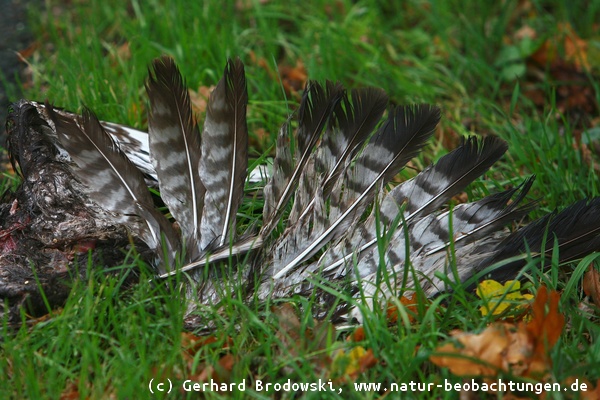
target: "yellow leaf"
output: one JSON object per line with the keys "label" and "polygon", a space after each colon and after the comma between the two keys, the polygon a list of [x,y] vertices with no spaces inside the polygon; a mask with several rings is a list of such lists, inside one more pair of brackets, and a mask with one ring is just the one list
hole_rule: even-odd
{"label": "yellow leaf", "polygon": [[522,308],[527,305],[522,304],[534,298],[532,294],[521,294],[520,289],[520,281],[508,281],[503,285],[495,280],[485,280],[478,285],[476,293],[484,301],[484,305],[479,309],[483,317],[491,312],[494,315],[499,315],[511,307],[518,309]]}
{"label": "yellow leaf", "polygon": [[371,349],[367,350],[361,346],[357,346],[346,352],[342,350],[336,353],[333,359],[331,371],[332,371],[334,376],[344,375],[351,378],[353,381],[361,373],[375,365],[377,361],[374,356]]}

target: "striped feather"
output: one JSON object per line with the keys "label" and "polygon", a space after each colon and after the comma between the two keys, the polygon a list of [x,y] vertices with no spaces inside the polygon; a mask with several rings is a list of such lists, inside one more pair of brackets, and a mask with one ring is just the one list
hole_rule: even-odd
{"label": "striped feather", "polygon": [[[76,175],[88,189],[88,195],[104,208],[116,214],[120,223],[124,223],[136,230],[149,247],[161,254],[162,236],[166,238],[170,256],[174,257],[174,251],[179,248],[179,242],[170,224],[163,215],[156,210],[142,174],[123,153],[108,134],[104,130],[95,116],[88,109],[84,110],[82,117],[75,120],[53,112],[52,108],[46,104],[47,110],[55,125],[59,142],[71,156],[77,165],[75,170]],[[159,272],[165,272],[164,264]],[[163,261],[171,262],[173,258]]]}
{"label": "striped feather", "polygon": [[[369,142],[356,161],[355,166],[345,174],[346,195],[338,212],[327,221],[323,213],[317,213],[310,219],[292,227],[276,245],[273,265],[274,279],[280,279],[324,247],[332,238],[344,233],[363,213],[373,196],[377,187],[388,182],[420,149],[431,135],[439,119],[439,109],[429,106],[417,106],[413,108],[405,107],[398,107],[392,111],[388,119]],[[320,211],[324,208],[322,193],[315,193],[315,201]],[[312,222],[312,229],[308,229],[307,222]]]}
{"label": "striped feather", "polygon": [[248,162],[248,138],[246,122],[246,107],[248,99],[243,63],[237,58],[235,61],[229,60],[223,77],[209,98],[202,137],[203,143],[199,172],[200,178],[206,189],[205,204],[201,222],[201,248],[206,249],[210,245],[222,246],[232,240],[235,232],[236,214],[243,195]]}
{"label": "striped feather", "polygon": [[202,249],[196,248],[200,243],[200,227],[206,189],[200,179],[199,170],[201,147],[199,130],[193,118],[189,95],[180,73],[173,60],[167,56],[154,61],[146,84],[146,88],[150,102],[150,109],[148,121],[150,151],[152,163],[157,175],[161,196],[173,216],[179,224],[191,255],[200,253]]}

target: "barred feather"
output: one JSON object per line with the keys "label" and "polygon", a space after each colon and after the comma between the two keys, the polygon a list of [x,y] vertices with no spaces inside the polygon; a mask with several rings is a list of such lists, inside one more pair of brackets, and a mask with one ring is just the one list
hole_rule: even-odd
{"label": "barred feather", "polygon": [[[296,190],[294,206],[289,222],[293,224],[298,219],[304,208],[310,201],[314,187],[312,183],[305,181],[304,187],[297,189],[303,173],[307,176],[311,176],[306,167],[310,159],[314,160],[313,152],[318,140],[327,121],[331,114],[333,108],[338,102],[343,94],[341,86],[328,84],[326,88],[315,82],[309,82],[302,98],[298,113],[298,121],[299,125],[296,137],[296,164],[291,175],[285,180],[286,184],[280,191],[280,197],[272,208],[272,215],[267,216],[266,221],[261,230],[262,237],[268,236],[276,224],[292,194]],[[314,165],[314,161],[309,165]]]}
{"label": "barred feather", "polygon": [[277,204],[282,197],[286,187],[288,185],[293,173],[293,161],[290,149],[290,138],[289,125],[290,121],[288,120],[281,127],[277,137],[276,146],[276,153],[273,165],[273,170],[272,175],[268,182],[263,189],[265,199],[263,213],[264,218],[262,223],[266,226],[271,226],[273,221],[278,222],[277,219],[280,215]]}
{"label": "barred feather", "polygon": [[[323,257],[322,262],[325,272],[342,267],[355,254],[359,255],[373,249],[377,242],[375,220],[375,211],[383,224],[379,231],[394,229],[390,225],[393,221],[397,221],[400,211],[406,223],[410,223],[421,215],[425,215],[438,208],[463,189],[477,177],[483,174],[496,161],[500,158],[507,148],[506,143],[498,138],[491,136],[479,140],[473,136],[463,142],[461,146],[443,157],[435,164],[426,168],[414,178],[404,182],[396,187],[384,196],[379,209],[374,210],[364,224],[356,225],[351,235],[347,235],[347,240],[330,249]],[[371,271],[378,263],[374,260],[358,270]]]}
{"label": "barred feather", "polygon": [[[172,228],[166,218],[156,210],[141,173],[121,151],[111,138],[104,130],[95,116],[88,109],[84,110],[82,118],[74,120],[54,112],[50,106],[45,106],[55,125],[58,139],[61,145],[66,149],[77,164],[76,175],[88,188],[88,195],[104,208],[117,214],[121,222],[131,227],[138,226],[136,222],[141,217],[142,224],[140,224],[137,232],[150,247],[157,250],[159,255],[163,253],[159,249],[162,243],[162,235],[166,237],[170,250],[170,255],[179,248],[179,242]],[[170,263],[173,259],[163,261]],[[162,266],[161,272],[166,271]]]}
{"label": "barred feather", "polygon": [[202,137],[203,143],[199,172],[202,181],[206,189],[205,204],[201,224],[201,248],[205,249],[212,245],[222,246],[230,243],[235,232],[236,213],[243,195],[248,162],[248,138],[246,122],[246,107],[248,99],[244,69],[240,59],[228,61],[223,77],[209,98]]}
{"label": "barred feather", "polygon": [[[554,212],[522,228],[505,239],[494,248],[490,255],[479,263],[474,269],[479,272],[493,265],[528,252],[546,258],[552,255],[555,239],[560,249],[560,257],[563,262],[577,259],[600,249],[600,198],[595,198],[591,200],[582,200],[568,207],[560,212]],[[494,276],[500,280],[509,279],[523,262],[518,260],[510,263],[505,263],[494,271]]]}
{"label": "barred feather", "polygon": [[[306,220],[292,227],[275,246],[275,258],[273,262],[274,280],[284,276],[324,247],[330,240],[353,224],[363,213],[374,194],[377,185],[385,184],[416,154],[431,135],[439,119],[439,109],[428,106],[418,106],[414,108],[399,107],[392,111],[391,116],[367,145],[356,161],[354,168],[345,174],[344,195],[339,210],[328,219],[323,213],[324,201],[322,193],[315,193],[316,212],[311,219],[309,215]],[[308,233],[305,237],[299,238],[300,233]],[[306,224],[310,222],[313,226],[310,230]]]}
{"label": "barred feather", "polygon": [[153,165],[157,175],[161,196],[174,218],[178,221],[191,256],[200,254],[200,227],[206,189],[200,179],[199,168],[201,149],[199,130],[193,119],[190,99],[179,71],[172,58],[164,57],[153,62],[146,88],[150,100],[149,125],[149,142]]}

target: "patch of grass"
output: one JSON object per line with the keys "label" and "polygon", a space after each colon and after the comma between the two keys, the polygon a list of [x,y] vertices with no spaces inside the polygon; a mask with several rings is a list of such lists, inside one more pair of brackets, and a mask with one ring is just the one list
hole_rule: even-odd
{"label": "patch of grass", "polygon": [[[285,96],[276,65],[295,66],[300,59],[311,78],[339,80],[348,87],[377,86],[386,89],[395,103],[427,102],[440,104],[445,112],[437,137],[414,164],[419,169],[448,151],[458,135],[475,133],[500,135],[512,145],[506,157],[467,191],[471,200],[521,182],[532,173],[538,176],[531,195],[542,200],[534,217],[577,200],[600,194],[597,174],[576,146],[575,123],[557,107],[556,84],[541,85],[546,101],[541,109],[522,92],[522,82],[510,75],[526,64],[524,55],[511,58],[507,42],[522,25],[533,27],[539,40],[554,37],[559,23],[570,22],[578,34],[598,45],[597,7],[584,11],[558,1],[535,2],[427,1],[390,2],[381,0],[345,1],[293,1],[185,2],[96,0],[67,2],[47,1],[45,9],[30,12],[42,49],[30,60],[35,79],[26,97],[39,100],[48,99],[56,105],[77,111],[84,104],[104,119],[145,129],[147,108],[143,83],[151,60],[165,53],[174,57],[192,89],[217,83],[227,58],[239,56],[245,61],[250,99],[249,128],[257,143],[273,144],[279,126],[296,106],[299,97]],[[62,311],[35,326],[14,332],[4,327],[0,352],[0,397],[58,398],[71,383],[82,398],[163,398],[196,397],[180,391],[183,373],[190,365],[181,352],[182,317],[184,309],[176,293],[148,282],[152,275],[142,265],[141,284],[125,289],[121,280],[100,272],[77,284]],[[439,295],[428,308],[421,307],[413,323],[402,317],[391,327],[383,305],[371,312],[359,300],[356,305],[364,313],[365,347],[372,349],[378,363],[359,377],[358,382],[423,382],[462,381],[428,362],[429,355],[452,329],[474,331],[491,322],[478,314],[479,299],[458,285],[451,294]],[[319,352],[330,353],[350,345],[333,336],[324,349],[307,348],[297,355],[282,354],[278,326],[268,305],[247,305],[235,292],[225,299],[222,311],[208,308],[202,310],[215,326],[218,340],[193,354],[192,374],[199,373],[205,365],[218,365],[225,345],[236,360],[227,381],[238,382],[253,376],[273,383],[318,381],[322,376],[310,361]],[[596,259],[589,258],[574,266],[572,275],[555,264],[546,276],[532,260],[523,274],[532,288],[544,280],[549,287],[565,290],[561,306],[570,324],[553,352],[552,374],[558,382],[569,376],[600,378],[597,318],[578,308],[582,296],[578,284],[588,264]],[[177,376],[175,393],[151,395],[147,388],[150,380]],[[351,384],[338,385],[344,394],[331,394],[331,398],[379,398],[383,392],[356,393]],[[242,211],[250,225],[261,208],[259,199],[247,200]],[[433,392],[409,394],[415,398],[455,398],[437,387]],[[275,394],[252,391],[230,395],[235,398],[271,398]],[[253,157],[266,157],[268,149],[253,144]],[[310,312],[300,319],[305,326],[312,323]],[[259,128],[265,128],[267,139],[259,139]],[[293,299],[305,310],[307,300]],[[282,398],[294,398],[296,393],[281,393]],[[598,100],[598,82],[592,83]]]}

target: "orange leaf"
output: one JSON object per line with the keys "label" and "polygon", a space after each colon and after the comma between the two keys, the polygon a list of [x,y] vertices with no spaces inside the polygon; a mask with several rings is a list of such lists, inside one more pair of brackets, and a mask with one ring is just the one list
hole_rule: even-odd
{"label": "orange leaf", "polygon": [[280,76],[286,93],[292,94],[297,93],[304,88],[308,79],[308,75],[304,65],[301,59],[296,59],[296,65],[292,67],[288,65],[282,64],[278,66]]}
{"label": "orange leaf", "polygon": [[74,382],[70,382],[65,389],[61,394],[60,396],[60,400],[71,400],[80,399],[80,394],[78,390],[78,384]]}
{"label": "orange leaf", "polygon": [[361,326],[357,328],[356,329],[353,333],[349,338],[350,339],[355,342],[357,342],[365,340],[365,337],[364,328]]}
{"label": "orange leaf", "polygon": [[210,336],[200,337],[188,332],[181,332],[181,345],[184,358],[188,360],[192,360],[197,352],[203,347],[218,341],[217,336]]}
{"label": "orange leaf", "polygon": [[545,286],[541,286],[538,291],[532,307],[533,311],[533,318],[527,325],[527,331],[536,341],[535,353],[539,354],[543,353],[552,348],[559,338],[565,323],[565,318],[558,310],[558,305],[560,298],[560,294],[555,291],[551,291],[548,295],[548,290]]}
{"label": "orange leaf", "polygon": [[[408,310],[408,319],[411,324],[416,321],[416,316],[418,313],[418,301],[416,292],[412,294],[410,298],[403,296],[399,299],[401,304]],[[389,304],[386,311],[387,315],[388,322],[391,324],[396,323],[398,319],[398,310],[397,306],[393,304]]]}
{"label": "orange leaf", "polygon": [[597,307],[600,307],[600,272],[591,264],[590,264],[587,271],[584,276],[583,281],[583,289],[586,295],[589,296]]}
{"label": "orange leaf", "polygon": [[[583,68],[590,69],[590,64],[587,53],[588,49],[588,43],[577,35],[570,24],[566,23],[559,25],[557,37],[549,38],[530,58],[539,65],[544,66],[549,63],[555,66],[560,64],[567,65],[572,65],[580,72]],[[559,55],[563,55],[563,59],[559,59]]]}

